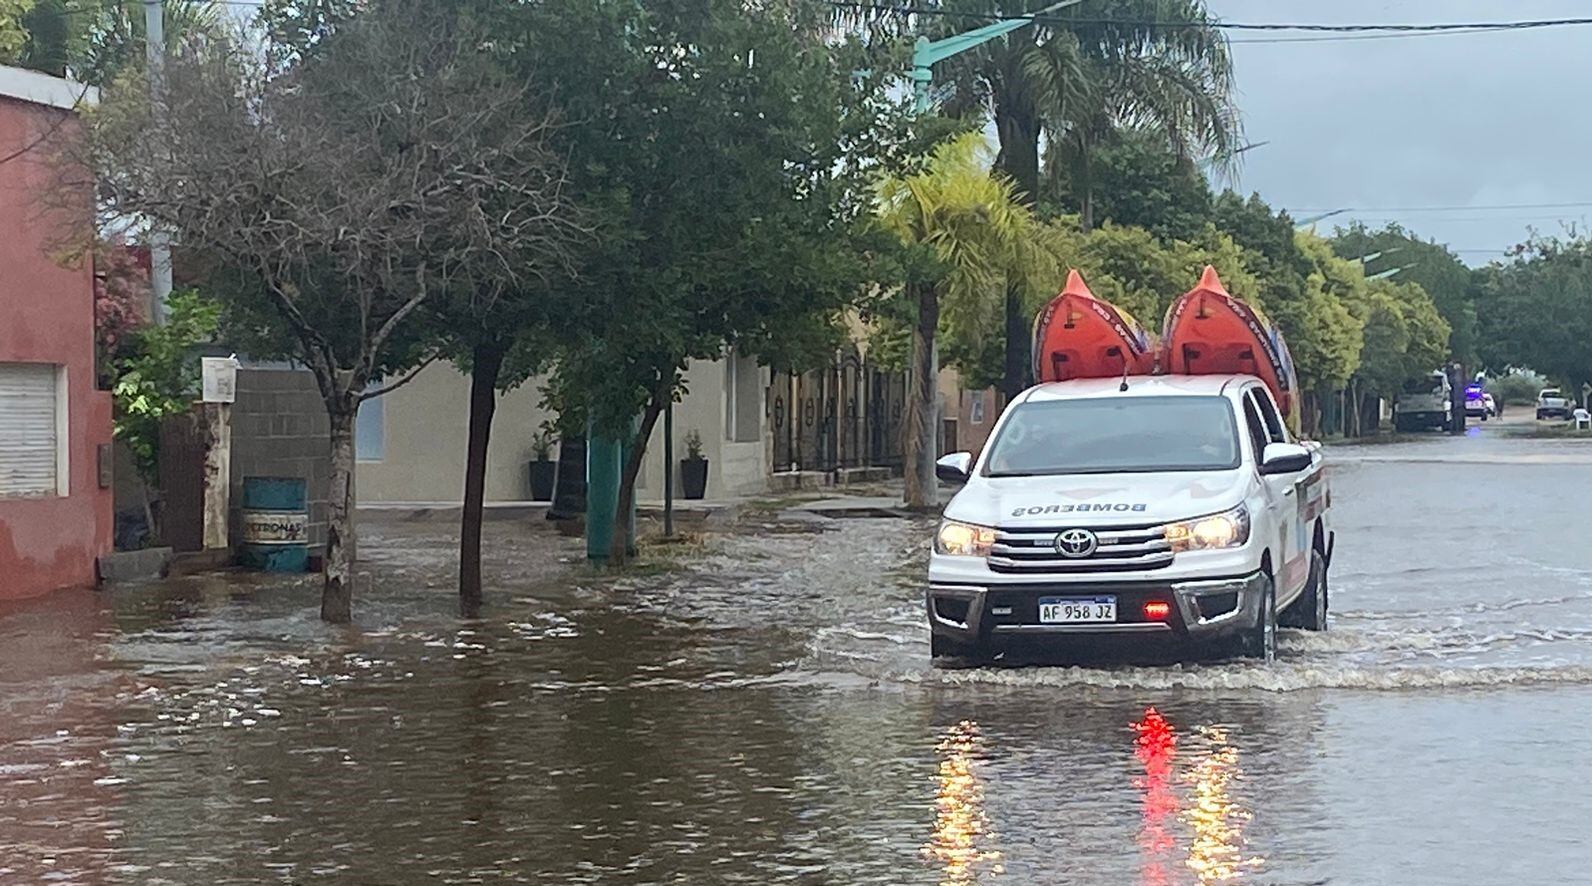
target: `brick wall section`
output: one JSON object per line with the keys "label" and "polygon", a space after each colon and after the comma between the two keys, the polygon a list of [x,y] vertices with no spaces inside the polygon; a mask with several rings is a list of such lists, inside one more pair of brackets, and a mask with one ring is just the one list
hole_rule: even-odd
{"label": "brick wall section", "polygon": [[313,554],[325,544],[329,479],[329,432],[325,408],[313,375],[307,371],[242,368],[237,375],[237,398],[232,411],[231,497],[233,509],[232,540],[237,541],[237,514],[241,507],[243,478],[251,476],[302,477],[308,480],[309,532]]}

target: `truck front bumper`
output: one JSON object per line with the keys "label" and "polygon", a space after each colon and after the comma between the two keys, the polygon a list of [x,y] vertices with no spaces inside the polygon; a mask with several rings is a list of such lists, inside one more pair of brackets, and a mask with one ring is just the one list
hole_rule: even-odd
{"label": "truck front bumper", "polygon": [[[1024,637],[1059,637],[1083,635],[1097,637],[1156,637],[1194,641],[1212,640],[1253,628],[1259,619],[1267,580],[1262,572],[1231,578],[1161,582],[1037,583],[976,585],[931,582],[925,595],[931,632],[963,643],[972,644]],[[1106,623],[1048,624],[1039,622],[1039,600],[1043,597],[1095,597],[1105,594],[1117,599],[1117,621]],[[1153,620],[1143,614],[1145,604],[1156,600],[1171,604],[1167,617]]]}

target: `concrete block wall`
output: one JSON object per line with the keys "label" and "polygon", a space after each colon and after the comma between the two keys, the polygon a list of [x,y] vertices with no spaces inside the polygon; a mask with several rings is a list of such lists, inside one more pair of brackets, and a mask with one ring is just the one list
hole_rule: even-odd
{"label": "concrete block wall", "polygon": [[302,477],[308,481],[309,515],[309,534],[312,551],[325,544],[330,456],[328,422],[323,401],[313,375],[305,370],[241,368],[237,376],[237,399],[232,411],[231,496],[233,515],[233,541],[237,541],[237,514],[242,502],[243,478],[251,476]]}

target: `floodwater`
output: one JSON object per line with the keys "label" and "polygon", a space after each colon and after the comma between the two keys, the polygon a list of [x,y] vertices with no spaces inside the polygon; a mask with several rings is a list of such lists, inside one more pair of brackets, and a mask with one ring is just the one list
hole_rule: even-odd
{"label": "floodwater", "polygon": [[361,539],[370,575],[354,630],[319,625],[312,581],[218,575],[53,597],[0,612],[0,882],[109,883],[670,883],[1497,884],[1586,882],[1592,861],[1588,713],[1592,711],[1592,567],[1586,561],[1592,443],[1501,437],[1494,427],[1471,436],[1333,449],[1338,542],[1330,633],[1284,632],[1277,665],[1214,661],[1175,667],[930,669],[918,598],[928,524],[902,520],[756,521],[714,538],[688,569],[607,580],[578,566],[579,544],[532,523],[489,523],[491,608],[481,621],[453,617],[451,537],[445,523],[373,523]]}

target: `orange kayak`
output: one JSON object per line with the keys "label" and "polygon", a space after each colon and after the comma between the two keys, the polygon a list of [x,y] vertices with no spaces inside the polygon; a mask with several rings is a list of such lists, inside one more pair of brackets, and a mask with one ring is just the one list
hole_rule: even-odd
{"label": "orange kayak", "polygon": [[1130,314],[1092,295],[1078,271],[1070,270],[1064,289],[1040,313],[1035,323],[1033,352],[1035,377],[1040,382],[1150,374],[1155,368],[1156,354],[1149,335]]}
{"label": "orange kayak", "polygon": [[1226,292],[1214,268],[1206,267],[1199,285],[1172,303],[1164,322],[1160,371],[1171,374],[1201,375],[1216,374],[1246,374],[1258,377],[1268,386],[1282,414],[1292,415],[1299,386],[1292,360],[1280,331],[1257,309]]}

